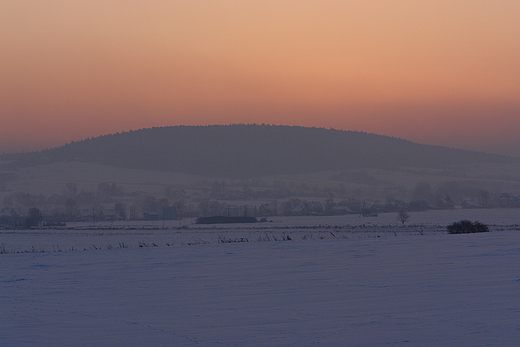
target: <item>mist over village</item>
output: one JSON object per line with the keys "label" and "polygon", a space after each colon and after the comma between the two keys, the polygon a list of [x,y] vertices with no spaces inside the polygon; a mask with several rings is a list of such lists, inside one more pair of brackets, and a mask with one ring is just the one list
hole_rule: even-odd
{"label": "mist over village", "polygon": [[490,192],[483,182],[467,180],[442,182],[436,189],[427,181],[419,181],[411,190],[402,185],[396,185],[379,181],[365,170],[356,170],[351,172],[345,171],[330,175],[329,187],[313,184],[313,180],[252,179],[232,180],[200,180],[188,185],[168,185],[159,193],[140,191],[126,191],[123,185],[112,182],[101,182],[92,190],[78,188],[78,184],[71,182],[64,184],[62,191],[49,195],[20,192],[4,192],[1,225],[5,227],[25,227],[31,213],[39,216],[38,224],[29,226],[54,225],[61,223],[79,221],[84,222],[154,220],[170,220],[214,216],[237,216],[265,218],[275,216],[318,216],[356,214],[360,215],[406,211],[410,212],[442,209],[520,208],[520,199],[515,190],[510,191]]}

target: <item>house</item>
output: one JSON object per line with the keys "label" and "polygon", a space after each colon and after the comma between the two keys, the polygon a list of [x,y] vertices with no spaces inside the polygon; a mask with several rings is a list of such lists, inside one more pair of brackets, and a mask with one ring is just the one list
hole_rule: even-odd
{"label": "house", "polygon": [[260,216],[269,216],[278,215],[277,206],[277,204],[275,203],[267,203],[260,205],[260,206],[258,210]]}
{"label": "house", "polygon": [[160,218],[160,214],[156,211],[147,211],[143,213],[143,219],[146,220],[159,220]]}
{"label": "house", "polygon": [[315,215],[318,214],[322,214],[324,211],[324,207],[322,203],[320,202],[312,201],[307,203],[307,206],[310,212],[310,213]]}
{"label": "house", "polygon": [[[223,211],[224,212],[223,215],[230,217],[238,217],[239,215],[239,206],[235,205],[226,205]],[[216,213],[211,214],[213,215],[217,215],[221,214],[216,211]]]}
{"label": "house", "polygon": [[454,204],[450,196],[448,195],[443,199],[441,199],[437,201],[437,208],[440,209],[454,209]]}
{"label": "house", "polygon": [[346,200],[341,201],[336,205],[340,206],[344,206],[348,207],[351,211],[352,212],[360,212],[363,208],[363,202],[360,201],[355,199],[348,199]]}
{"label": "house", "polygon": [[497,198],[494,198],[491,202],[491,207],[509,208],[516,207],[520,207],[520,198],[517,196],[512,197],[510,196],[501,196]]}
{"label": "house", "polygon": [[483,204],[478,201],[471,199],[465,199],[462,203],[461,205],[463,209],[468,209],[483,208]]}
{"label": "house", "polygon": [[102,210],[99,214],[99,220],[108,221],[113,221],[121,219],[119,215],[113,210]]}
{"label": "house", "polygon": [[373,203],[368,203],[364,202],[360,214],[360,216],[365,217],[378,217],[378,215],[377,211],[379,210],[379,206]]}
{"label": "house", "polygon": [[166,220],[176,220],[181,219],[181,213],[180,208],[179,208],[175,206],[166,207],[167,206],[163,207],[163,219]]}
{"label": "house", "polygon": [[94,211],[93,209],[82,209],[81,211],[80,209],[76,215],[76,221],[86,222],[93,221],[95,216]]}
{"label": "house", "polygon": [[290,214],[296,216],[300,216],[309,215],[310,211],[307,205],[303,205],[301,204],[296,206],[291,210]]}
{"label": "house", "polygon": [[331,210],[332,214],[337,215],[344,215],[352,213],[352,210],[347,206],[333,206]]}
{"label": "house", "polygon": [[251,217],[255,216],[256,212],[256,207],[252,205],[243,205],[238,208],[238,216],[243,217]]}

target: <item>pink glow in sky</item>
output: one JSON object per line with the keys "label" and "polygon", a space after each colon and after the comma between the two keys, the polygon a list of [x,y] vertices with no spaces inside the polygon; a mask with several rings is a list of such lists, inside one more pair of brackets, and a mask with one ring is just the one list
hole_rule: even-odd
{"label": "pink glow in sky", "polygon": [[520,156],[520,2],[516,0],[394,0],[325,1],[309,0],[248,1],[215,0],[211,1],[180,0],[156,1],[109,0],[105,1],[34,0],[30,1],[0,1],[0,152],[42,149],[93,136],[152,126],[251,123],[285,124],[355,130],[400,137],[417,142],[516,155]]}

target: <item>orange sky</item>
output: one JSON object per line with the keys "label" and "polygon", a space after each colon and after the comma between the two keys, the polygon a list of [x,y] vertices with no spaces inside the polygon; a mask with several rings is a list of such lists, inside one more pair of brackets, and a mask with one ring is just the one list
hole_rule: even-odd
{"label": "orange sky", "polygon": [[0,0],[0,152],[41,149],[88,137],[146,127],[187,124],[267,123],[325,127],[378,133],[430,144],[520,155],[520,0],[379,0],[329,1],[307,0],[223,1],[174,0],[162,1],[118,0],[48,0],[18,1]]}

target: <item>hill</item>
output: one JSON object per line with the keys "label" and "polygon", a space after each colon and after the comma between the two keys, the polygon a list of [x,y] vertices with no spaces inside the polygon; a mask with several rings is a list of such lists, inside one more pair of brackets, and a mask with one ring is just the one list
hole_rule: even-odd
{"label": "hill", "polygon": [[520,159],[497,155],[415,143],[397,138],[360,132],[308,127],[264,125],[213,125],[209,126],[175,126],[144,129],[97,137],[70,143],[61,147],[35,152],[0,156],[0,161],[8,162],[17,167],[23,167],[67,161],[74,161],[104,164],[126,168],[176,172],[217,177],[238,178],[331,171],[358,168],[388,168],[405,166],[431,168],[446,168],[456,164],[516,162]]}

